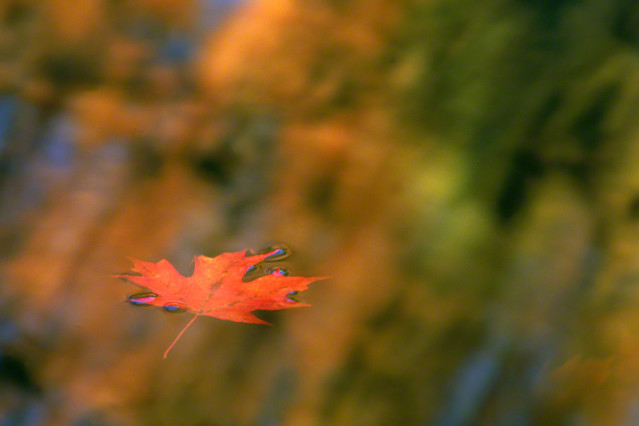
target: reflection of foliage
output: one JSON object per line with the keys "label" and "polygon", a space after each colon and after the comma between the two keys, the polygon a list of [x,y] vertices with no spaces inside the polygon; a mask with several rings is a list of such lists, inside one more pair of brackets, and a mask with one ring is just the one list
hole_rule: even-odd
{"label": "reflection of foliage", "polygon": [[[423,274],[442,278],[451,292],[469,292],[490,307],[489,335],[507,333],[507,345],[481,344],[478,354],[468,358],[467,378],[480,373],[485,364],[472,364],[489,352],[498,363],[516,356],[527,358],[516,373],[497,368],[481,388],[475,383],[474,405],[472,391],[453,390],[451,410],[474,407],[456,420],[468,420],[484,409],[517,416],[532,410],[539,419],[569,419],[582,409],[599,421],[610,421],[610,405],[594,406],[584,403],[592,399],[613,398],[610,386],[579,390],[584,405],[577,403],[568,410],[546,396],[558,378],[545,376],[550,365],[580,353],[596,353],[593,364],[616,353],[620,373],[629,364],[614,346],[600,347],[610,336],[596,334],[598,324],[580,325],[594,313],[587,307],[595,300],[601,324],[607,322],[606,305],[635,269],[632,261],[616,254],[621,247],[637,246],[633,220],[627,217],[639,184],[633,177],[637,156],[636,144],[637,86],[636,42],[619,36],[619,16],[634,16],[638,8],[625,2],[499,2],[470,2],[426,2],[408,17],[404,41],[407,63],[415,68],[405,90],[403,112],[415,128],[437,131],[440,139],[451,142],[435,147],[463,171],[443,170],[456,181],[440,211],[425,205],[420,219],[424,232],[409,249]],[[434,196],[427,188],[417,181],[415,191],[430,200]],[[438,257],[437,250],[446,250],[453,240],[455,248]],[[562,386],[578,377],[562,375]],[[623,304],[628,308],[636,301],[632,297]],[[499,378],[505,376],[515,380],[512,385]],[[464,283],[472,275],[472,288]]]}
{"label": "reflection of foliage", "polygon": [[[0,139],[2,296],[13,305],[5,321],[18,337],[0,331],[0,349],[23,366],[39,365],[29,376],[42,392],[59,387],[63,402],[55,410],[29,391],[20,396],[65,422],[105,417],[119,424],[141,417],[148,423],[217,423],[454,424],[620,422],[631,416],[637,387],[637,256],[639,196],[637,27],[638,7],[632,0],[536,1],[521,0],[349,1],[264,0],[251,2],[204,43],[196,27],[198,2],[167,0],[81,2],[16,0],[0,2]],[[268,317],[284,325],[268,332],[220,326],[207,336],[194,331],[172,358],[181,364],[158,367],[154,358],[173,329],[111,303],[127,291],[104,283],[104,277],[126,266],[118,261],[125,255],[148,259],[167,257],[185,270],[192,255],[266,244],[281,239],[300,249],[300,264],[337,277],[309,292],[315,309],[292,317]]]}

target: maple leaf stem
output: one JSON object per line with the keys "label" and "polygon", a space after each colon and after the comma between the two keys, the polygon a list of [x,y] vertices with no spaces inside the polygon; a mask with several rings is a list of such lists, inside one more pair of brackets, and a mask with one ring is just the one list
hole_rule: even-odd
{"label": "maple leaf stem", "polygon": [[166,359],[168,355],[169,352],[181,337],[184,333],[198,317],[201,314],[195,314],[193,317],[185,326],[176,337],[172,342],[170,345],[166,350],[163,355],[163,358]]}

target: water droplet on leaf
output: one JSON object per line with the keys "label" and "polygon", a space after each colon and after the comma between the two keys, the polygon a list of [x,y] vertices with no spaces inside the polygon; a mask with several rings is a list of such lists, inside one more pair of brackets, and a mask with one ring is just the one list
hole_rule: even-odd
{"label": "water droplet on leaf", "polygon": [[150,303],[154,301],[158,296],[157,294],[150,292],[141,292],[143,293],[138,293],[131,295],[126,300],[131,304],[135,306],[150,306]]}
{"label": "water droplet on leaf", "polygon": [[291,291],[285,296],[285,300],[288,302],[295,303],[293,302],[298,302],[297,298],[295,297],[298,293],[298,291]]}
{"label": "water droplet on leaf", "polygon": [[282,266],[272,265],[273,266],[266,267],[263,275],[273,274],[277,274],[283,276],[289,276],[291,271],[287,268]]}
{"label": "water droplet on leaf", "polygon": [[264,254],[269,253],[274,251],[276,252],[264,259],[264,261],[270,262],[282,260],[291,256],[291,251],[289,247],[285,245],[281,244],[276,245],[270,246],[261,250],[256,253],[259,254]]}
{"label": "water droplet on leaf", "polygon": [[260,277],[260,276],[264,275],[263,270],[263,265],[259,264],[256,264],[251,266],[246,270],[245,274],[242,278],[243,283],[244,282],[248,282]]}
{"label": "water droplet on leaf", "polygon": [[163,308],[165,312],[174,313],[180,313],[185,311],[185,306],[182,304],[178,302],[169,302],[163,306]]}

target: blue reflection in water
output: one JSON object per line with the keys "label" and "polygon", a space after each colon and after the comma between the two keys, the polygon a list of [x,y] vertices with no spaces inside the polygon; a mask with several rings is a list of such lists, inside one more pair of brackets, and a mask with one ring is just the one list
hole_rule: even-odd
{"label": "blue reflection in water", "polygon": [[15,97],[10,95],[0,97],[0,155],[2,152],[9,136],[14,117],[14,113],[17,105],[17,101]]}
{"label": "blue reflection in water", "polygon": [[75,146],[77,135],[77,125],[73,119],[67,114],[61,114],[53,118],[45,132],[41,142],[42,147],[43,159],[47,164],[56,168],[62,169],[71,168],[75,154]]}
{"label": "blue reflection in water", "polygon": [[200,9],[200,27],[204,30],[216,28],[232,11],[236,7],[246,2],[246,0],[200,0],[199,11]]}

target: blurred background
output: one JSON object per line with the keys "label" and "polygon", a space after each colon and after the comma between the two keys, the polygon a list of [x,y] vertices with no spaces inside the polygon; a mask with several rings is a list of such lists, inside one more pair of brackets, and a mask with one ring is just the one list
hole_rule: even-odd
{"label": "blurred background", "polygon": [[[414,425],[639,425],[639,3],[632,0],[4,0],[0,2],[0,425]],[[277,244],[291,246],[294,275],[333,275],[301,295],[311,308],[257,313],[274,328],[203,318],[194,323],[165,361],[161,353],[192,316],[130,306],[125,298],[138,290],[111,277],[130,268],[128,256],[149,261],[168,259],[186,276],[192,272],[192,257]]]}

